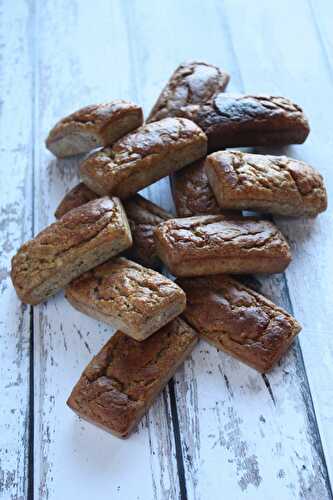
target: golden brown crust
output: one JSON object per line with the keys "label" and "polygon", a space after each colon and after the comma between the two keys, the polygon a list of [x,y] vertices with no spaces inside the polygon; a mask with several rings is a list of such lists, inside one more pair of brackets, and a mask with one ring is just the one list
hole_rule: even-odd
{"label": "golden brown crust", "polygon": [[171,219],[159,225],[155,232],[155,238],[158,255],[175,276],[195,276],[224,273],[238,274],[245,273],[269,273],[282,272],[290,262],[291,258],[289,245],[277,227],[270,222],[251,218],[227,218],[222,215],[213,215],[209,216],[199,216],[180,219]]}
{"label": "golden brown crust", "polygon": [[155,271],[146,268],[123,257],[119,257],[103,264],[84,274],[72,282],[66,289],[66,297],[75,308],[91,316],[104,321],[121,330],[126,334],[139,341],[144,340],[178,315],[184,310],[186,303],[186,298],[184,293],[174,282]]}
{"label": "golden brown crust", "polygon": [[80,171],[83,182],[95,192],[101,194],[113,194],[122,198],[127,198],[146,186],[198,159],[206,156],[207,146],[207,138],[200,128],[189,120],[176,118],[167,118],[160,121],[144,125],[139,129],[118,141],[112,148],[106,148],[92,155],[81,164]]}
{"label": "golden brown crust", "polygon": [[[173,217],[174,216],[152,202],[138,194],[124,201],[124,207],[130,225],[133,241],[133,245],[126,253],[127,256],[140,263],[149,267],[155,268],[159,268],[161,264],[156,252],[155,243],[153,235],[154,231],[158,224]],[[78,207],[91,200],[100,197],[92,191],[84,184],[80,183],[67,193],[56,209],[55,215],[58,219],[70,210]]]}
{"label": "golden brown crust", "polygon": [[172,75],[157,100],[147,120],[148,123],[154,121],[173,116],[185,116],[185,114],[191,112],[191,107],[205,102],[209,102],[216,93],[224,91],[229,81],[229,75],[216,66],[204,62],[194,61],[181,64]]}
{"label": "golden brown crust", "polygon": [[179,366],[190,353],[195,345],[198,337],[195,331],[181,319],[177,318],[143,342],[137,342],[119,331],[112,337],[87,367],[72,392],[67,403],[78,415],[96,425],[120,437],[127,437]]}
{"label": "golden brown crust", "polygon": [[31,240],[22,245],[12,260],[12,266],[11,277],[18,295],[24,303],[38,304],[61,289],[77,276],[126,249],[133,243],[125,212],[119,199],[105,197],[90,202],[69,212],[58,221],[50,225]]}
{"label": "golden brown crust", "polygon": [[164,221],[174,217],[160,207],[138,194],[133,197],[124,201],[124,206],[129,222],[133,239],[133,245],[126,253],[129,257],[142,264],[154,268],[160,268],[161,262],[157,255],[154,237],[154,232],[157,226]]}
{"label": "golden brown crust", "polygon": [[121,100],[116,100],[109,103],[87,106],[69,115],[58,122],[51,130],[46,140],[46,147],[58,157],[64,157],[87,152],[97,147],[111,145],[121,137],[142,125],[143,121],[143,116],[142,109],[134,103]]}
{"label": "golden brown crust", "polygon": [[99,198],[100,196],[95,193],[90,189],[83,183],[79,183],[66,194],[59,204],[54,214],[57,219],[59,219],[68,212],[74,208],[77,208],[92,200]]}
{"label": "golden brown crust", "polygon": [[279,360],[301,328],[298,322],[289,314],[266,298],[226,275],[219,275],[204,278],[180,279],[176,281],[187,294],[187,307],[184,315],[189,323],[197,330],[200,336],[220,349],[230,354],[261,372],[269,371]]}
{"label": "golden brown crust", "polygon": [[303,162],[282,156],[271,156],[245,153],[234,151],[221,151],[208,156],[205,163],[207,173],[210,183],[221,208],[228,209],[241,209],[255,210],[290,216],[314,216],[327,209],[327,195],[322,176],[310,166]]}

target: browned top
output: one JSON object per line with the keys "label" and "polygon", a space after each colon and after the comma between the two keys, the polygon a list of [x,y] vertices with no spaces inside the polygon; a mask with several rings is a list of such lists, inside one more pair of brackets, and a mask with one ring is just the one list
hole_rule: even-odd
{"label": "browned top", "polygon": [[156,239],[171,259],[174,257],[177,262],[183,259],[204,259],[212,257],[231,257],[245,256],[249,257],[264,256],[272,258],[283,255],[290,259],[289,246],[284,237],[275,225],[267,221],[250,218],[241,219],[241,218],[228,219],[221,215],[212,215],[210,216],[200,216],[177,219],[171,219],[159,225],[155,232]]}
{"label": "browned top", "polygon": [[32,289],[51,274],[62,271],[64,263],[72,254],[77,252],[83,245],[87,250],[92,249],[109,239],[120,230],[124,230],[124,215],[120,199],[105,197],[90,202],[69,212],[58,221],[50,225],[31,240],[22,245],[12,260],[12,269],[11,276],[16,288],[23,290]]}
{"label": "browned top", "polygon": [[159,120],[168,116],[186,116],[181,113],[191,112],[191,106],[200,104],[208,101],[218,92],[222,92],[228,84],[229,79],[229,75],[217,67],[203,62],[195,61],[181,64],[175,71],[160,95],[149,116],[147,122]]}
{"label": "browned top", "polygon": [[158,314],[176,301],[181,301],[185,304],[186,299],[184,293],[174,282],[155,271],[145,268],[140,265],[125,258],[121,257],[109,261],[84,274],[70,283],[66,290],[66,295],[75,301],[99,312],[106,316],[118,317],[133,328],[142,326],[146,320]]}
{"label": "browned top", "polygon": [[114,187],[120,184],[132,174],[134,167],[149,170],[156,161],[156,158],[161,158],[166,155],[171,151],[175,153],[190,143],[201,142],[205,144],[207,140],[205,135],[197,125],[189,120],[177,118],[167,118],[160,121],[144,125],[134,132],[127,135],[115,143],[112,148],[106,148],[92,155],[85,161],[81,165],[80,170],[83,177],[92,177],[96,183],[103,183],[103,188],[108,185]]}
{"label": "browned top", "polygon": [[184,168],[172,174],[171,179],[172,192],[178,216],[185,217],[196,215],[217,214],[221,211],[217,203],[209,183],[204,167],[204,160],[199,160]]}
{"label": "browned top", "polygon": [[150,201],[139,195],[135,195],[135,196],[125,201],[124,206],[128,217],[133,238],[133,246],[129,251],[129,255],[133,258],[138,260],[144,264],[153,267],[157,266],[159,262],[157,256],[154,238],[154,229],[163,221],[172,218],[172,215],[165,211],[160,207]]}
{"label": "browned top", "polygon": [[205,164],[207,169],[214,172],[215,188],[220,191],[222,202],[225,198],[227,207],[229,200],[231,205],[236,206],[238,201],[249,200],[249,207],[244,206],[239,208],[252,208],[256,202],[268,201],[279,204],[277,208],[282,213],[287,210],[289,205],[293,205],[293,215],[310,213],[314,214],[327,209],[327,197],[322,176],[305,162],[281,156],[271,156],[229,151],[221,151],[208,156]]}
{"label": "browned top", "polygon": [[68,401],[69,406],[82,416],[122,436],[126,436],[139,417],[148,407],[151,401],[158,393],[173,372],[175,367],[194,344],[198,338],[196,332],[178,317],[143,342],[138,342],[119,331],[112,337],[86,368],[74,389]]}
{"label": "browned top", "polygon": [[197,330],[202,336],[219,347],[235,355],[243,361],[263,371],[269,369],[287,347],[294,336],[299,332],[301,328],[297,321],[288,313],[261,295],[226,275],[218,275],[210,277],[187,279],[178,279],[177,283],[183,288],[187,296],[187,307],[184,314],[186,318]]}
{"label": "browned top", "polygon": [[55,212],[55,216],[58,220],[69,211],[99,197],[100,196],[95,193],[83,183],[80,183],[77,185],[67,193],[59,204]]}
{"label": "browned top", "polygon": [[[115,100],[109,103],[92,105],[84,107],[60,120],[51,130],[46,141],[47,144],[60,139],[69,132],[71,132],[74,128],[83,130],[92,131],[98,133],[103,133],[103,129],[111,123],[126,115],[127,113],[135,111],[142,114],[142,110],[138,105],[122,100]],[[142,116],[141,119],[137,125],[138,127],[142,122]]]}

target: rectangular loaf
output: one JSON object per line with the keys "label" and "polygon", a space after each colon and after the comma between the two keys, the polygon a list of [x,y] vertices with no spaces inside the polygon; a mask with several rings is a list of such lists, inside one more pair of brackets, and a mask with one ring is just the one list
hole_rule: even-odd
{"label": "rectangular loaf", "polygon": [[300,325],[292,316],[263,296],[226,275],[218,275],[209,277],[195,278],[184,278],[176,281],[187,294],[187,307],[184,314],[187,320],[198,332],[201,337],[215,346],[261,372],[267,372],[277,363],[301,329]]}
{"label": "rectangular loaf", "polygon": [[124,135],[137,128],[143,123],[143,113],[141,108],[135,104],[122,100],[117,100],[107,103],[87,106],[67,116],[59,121],[51,130],[46,140],[46,147],[56,156],[60,158],[88,152],[98,147],[103,146],[111,145]]}
{"label": "rectangular loaf", "polygon": [[146,124],[118,141],[112,148],[106,148],[92,155],[81,164],[80,171],[83,182],[91,189],[100,195],[111,194],[124,199],[133,195],[138,191],[167,175],[206,155],[207,147],[207,137],[198,126],[189,120],[180,118],[167,118],[156,122]]}
{"label": "rectangular loaf", "polygon": [[222,215],[212,215],[175,219],[171,219],[159,225],[155,232],[155,237],[157,252],[161,259],[175,276],[195,276],[225,273],[237,274],[246,273],[273,273],[282,272],[291,260],[290,248],[284,237],[275,225],[267,221],[250,218],[228,218]]}
{"label": "rectangular loaf", "polygon": [[[126,253],[130,258],[148,267],[157,268],[161,267],[161,262],[156,253],[155,243],[153,235],[155,229],[160,223],[173,217],[173,216],[154,203],[138,194],[122,202],[129,222],[133,240],[133,245]],[[80,183],[66,194],[58,206],[55,213],[56,218],[59,218],[72,209],[78,207],[91,200],[100,197],[92,191],[83,183]]]}
{"label": "rectangular loaf", "polygon": [[147,122],[150,122],[173,116],[190,116],[192,111],[204,103],[209,102],[216,93],[223,92],[229,81],[229,76],[226,72],[215,66],[201,61],[192,61],[181,64],[177,67],[159,96],[148,117]]}
{"label": "rectangular loaf", "polygon": [[134,262],[122,257],[117,257],[89,271],[70,283],[66,290],[65,296],[73,306],[80,311],[92,317],[105,322],[121,330],[126,334],[139,341],[144,340],[178,315],[185,309],[186,299],[184,292],[172,281],[154,270],[146,268]]}
{"label": "rectangular loaf", "polygon": [[178,317],[143,342],[138,342],[119,331],[111,338],[85,369],[67,401],[68,406],[81,417],[99,427],[121,438],[127,437],[150,407],[153,401],[193,349],[199,336],[189,325]]}
{"label": "rectangular loaf", "polygon": [[305,162],[281,156],[272,156],[246,153],[235,151],[221,151],[209,155],[205,162],[205,166],[209,181],[221,209],[236,209],[253,210],[288,216],[315,216],[327,208],[327,195],[322,176]]}
{"label": "rectangular loaf", "polygon": [[50,225],[34,238],[23,245],[12,259],[11,277],[17,293],[23,303],[38,304],[57,292],[75,278],[81,274],[128,248],[132,245],[132,238],[126,215],[119,199],[115,198],[104,197],[90,202],[69,212],[58,221]]}

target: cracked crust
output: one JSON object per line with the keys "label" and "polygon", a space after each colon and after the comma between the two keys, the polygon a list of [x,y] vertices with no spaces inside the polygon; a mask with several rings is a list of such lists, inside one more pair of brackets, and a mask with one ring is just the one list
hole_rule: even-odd
{"label": "cracked crust", "polygon": [[46,147],[56,156],[60,158],[88,152],[97,147],[111,145],[126,134],[141,126],[143,122],[143,113],[141,108],[133,103],[121,100],[116,100],[109,103],[87,106],[73,113],[59,121],[51,130],[46,140]]}
{"label": "cracked crust", "polygon": [[218,93],[209,101],[191,106],[185,110],[179,110],[177,115],[191,120],[198,124],[206,134],[208,138],[208,151],[211,152],[230,147],[279,145],[303,143],[310,132],[309,124],[301,108],[290,100],[283,97],[259,95],[244,95],[225,93]]}
{"label": "cracked crust", "polygon": [[84,272],[107,260],[131,246],[132,242],[130,230],[125,212],[119,199],[105,197],[88,203],[69,212],[58,221],[52,224],[22,246],[12,260],[11,278],[18,295],[23,303],[37,304],[45,300],[65,286],[72,280]]}
{"label": "cracked crust", "polygon": [[187,294],[187,307],[184,314],[187,320],[198,332],[201,337],[215,346],[261,372],[267,372],[277,363],[301,329],[299,323],[289,314],[266,298],[226,275],[218,275],[210,277],[176,280]]}
{"label": "cracked crust", "polygon": [[282,234],[275,225],[267,221],[250,218],[229,218],[222,215],[213,215],[209,216],[201,216],[179,219],[171,219],[159,225],[155,232],[155,238],[158,255],[175,276],[197,276],[224,273],[238,274],[247,273],[273,273],[282,272],[290,262],[291,258],[289,245]]}
{"label": "cracked crust", "polygon": [[[158,224],[173,217],[174,216],[152,202],[138,194],[123,203],[130,227],[133,240],[133,245],[126,253],[129,257],[138,262],[149,267],[155,268],[159,268],[161,263],[157,255],[153,233]],[[100,197],[92,191],[84,184],[80,183],[67,193],[56,210],[55,215],[58,219],[70,210],[78,207],[91,200]]]}
{"label": "cracked crust", "polygon": [[196,160],[205,156],[207,151],[207,138],[200,128],[189,120],[176,118],[167,118],[160,121],[144,125],[139,129],[118,141],[112,148],[106,148],[92,155],[81,164],[80,171],[83,182],[94,191],[99,194],[112,194],[124,198],[128,198],[148,185]]}
{"label": "cracked crust", "polygon": [[111,433],[119,437],[124,438],[128,436],[151,405],[154,400],[178,368],[193,349],[198,339],[198,335],[189,325],[179,318],[177,318],[165,326],[144,342],[138,342],[119,331],[111,338],[85,369],[67,401],[68,406],[81,417]]}
{"label": "cracked crust", "polygon": [[208,156],[205,163],[207,175],[220,207],[226,209],[249,209],[289,216],[314,216],[327,209],[327,195],[322,176],[315,170],[304,162],[288,158],[284,156],[270,156],[238,152],[222,151]]}
{"label": "cracked crust", "polygon": [[140,265],[125,258],[121,257],[107,262],[86,273],[75,280],[66,288],[66,297],[75,308],[82,312],[122,330],[126,334],[139,341],[144,340],[178,315],[184,310],[186,302],[185,294],[174,282],[153,270],[145,268]]}
{"label": "cracked crust", "polygon": [[191,107],[211,100],[216,93],[224,91],[229,81],[229,75],[218,67],[202,62],[194,61],[181,64],[172,75],[157,100],[148,117],[147,122],[151,122],[172,116],[186,116],[186,113],[191,113]]}

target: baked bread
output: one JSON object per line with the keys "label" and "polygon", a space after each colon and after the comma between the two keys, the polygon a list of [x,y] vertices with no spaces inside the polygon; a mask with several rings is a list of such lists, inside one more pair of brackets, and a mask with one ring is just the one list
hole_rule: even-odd
{"label": "baked bread", "polygon": [[193,349],[199,336],[189,325],[178,317],[143,342],[138,342],[119,331],[111,338],[85,369],[67,401],[68,406],[81,417],[99,427],[121,438],[126,438],[147,411],[156,397]]}
{"label": "baked bread", "polygon": [[140,190],[165,176],[206,155],[207,147],[207,138],[200,128],[189,120],[176,118],[167,118],[160,121],[144,125],[136,131],[129,134],[120,140],[111,148],[106,148],[92,155],[81,164],[80,171],[83,182],[91,189],[100,195],[111,194],[124,198],[128,198]]}
{"label": "baked bread", "polygon": [[187,113],[191,113],[192,106],[196,106],[205,102],[209,102],[216,93],[224,91],[229,81],[229,75],[217,67],[203,62],[194,61],[181,64],[175,71],[162,91],[148,117],[147,122],[151,122],[172,116],[186,116]]}
{"label": "baked bread", "polygon": [[[140,263],[149,267],[155,268],[159,268],[161,264],[156,252],[153,234],[156,227],[159,223],[174,217],[152,202],[137,194],[129,199],[125,200],[123,204],[128,218],[133,240],[133,245],[126,253],[127,256]],[[90,200],[100,197],[92,191],[84,184],[80,183],[67,193],[56,210],[55,214],[56,218],[59,218],[72,209],[80,206]]]}
{"label": "baked bread", "polygon": [[184,109],[179,109],[177,116],[187,118],[198,124],[206,134],[208,138],[208,151],[211,152],[230,147],[249,146],[265,146],[303,143],[308,135],[310,129],[309,124],[301,108],[290,100],[283,97],[258,95],[244,95],[225,93],[219,93],[206,102],[196,104]]}
{"label": "baked bread", "polygon": [[141,108],[133,103],[121,100],[116,100],[109,103],[87,106],[73,113],[59,121],[51,130],[46,140],[46,147],[56,156],[60,158],[88,152],[98,147],[110,145],[126,134],[142,125],[143,121],[143,113]]}
{"label": "baked bread", "polygon": [[185,309],[186,299],[184,292],[171,280],[151,269],[146,268],[134,262],[122,257],[117,257],[89,271],[70,283],[66,289],[65,295],[68,301],[77,309],[83,313],[120,329],[126,334],[138,341],[144,340],[180,314]]}
{"label": "baked bread", "polygon": [[57,220],[59,219],[69,211],[73,209],[73,208],[77,208],[92,200],[99,198],[100,196],[95,193],[90,189],[83,183],[79,183],[66,194],[59,204],[54,214]]}
{"label": "baked bread", "polygon": [[221,210],[216,200],[213,192],[209,184],[207,175],[204,166],[204,159],[201,159],[177,171],[170,176],[172,194],[178,217],[188,217],[196,215],[219,214]]}
{"label": "baked bread", "polygon": [[159,225],[155,231],[155,237],[157,252],[160,258],[174,275],[188,277],[224,273],[238,274],[247,273],[273,273],[282,272],[287,266],[291,259],[290,248],[284,237],[275,225],[267,221],[250,218],[231,218],[220,215],[209,215],[175,219],[171,219]]}
{"label": "baked bread", "polygon": [[38,304],[54,294],[78,276],[131,246],[132,242],[130,230],[125,212],[119,199],[105,197],[88,203],[69,212],[58,221],[50,225],[34,238],[23,245],[12,259],[11,277],[16,291],[22,302],[30,304]]}
{"label": "baked bread", "polygon": [[305,162],[281,156],[270,156],[232,151],[221,151],[209,155],[206,160],[205,166],[210,183],[221,209],[235,209],[254,210],[289,216],[314,216],[327,209],[327,195],[322,176]]}
{"label": "baked bread", "polygon": [[301,329],[299,323],[289,314],[266,298],[226,275],[217,275],[208,277],[180,279],[176,281],[186,293],[187,299],[187,305],[184,315],[188,322],[194,327],[201,337],[215,346],[261,372],[267,372],[277,363]]}
{"label": "baked bread", "polygon": [[129,222],[132,234],[133,241],[133,245],[126,253],[130,258],[146,266],[156,269],[162,266],[156,251],[154,236],[154,232],[157,226],[164,221],[174,217],[152,202],[138,194],[124,201],[124,206]]}

